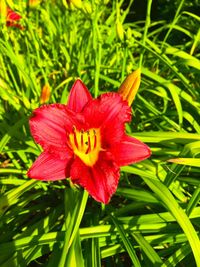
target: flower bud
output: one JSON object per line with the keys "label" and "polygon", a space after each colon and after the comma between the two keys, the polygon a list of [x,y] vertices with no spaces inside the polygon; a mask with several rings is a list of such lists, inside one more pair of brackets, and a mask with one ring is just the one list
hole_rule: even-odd
{"label": "flower bud", "polygon": [[124,39],[124,31],[122,23],[118,20],[117,19],[116,26],[116,32],[118,37],[122,42]]}
{"label": "flower bud", "polygon": [[132,32],[130,27],[128,27],[126,34],[127,41],[128,39],[130,41],[132,37]]}
{"label": "flower bud", "polygon": [[40,104],[43,104],[49,101],[50,95],[50,91],[51,93],[49,84],[47,84],[43,86],[40,97]]}
{"label": "flower bud", "polygon": [[139,88],[141,80],[141,72],[140,68],[139,68],[129,75],[126,78],[121,85],[118,91],[118,93],[122,96],[123,100],[127,100],[129,106],[131,106],[132,103]]}
{"label": "flower bud", "polygon": [[34,8],[40,4],[41,0],[29,0],[29,6],[32,8]]}
{"label": "flower bud", "polygon": [[83,4],[84,11],[88,14],[92,14],[92,6],[90,2],[85,1]]}
{"label": "flower bud", "polygon": [[70,0],[71,3],[77,8],[81,9],[82,7],[82,1],[80,0]]}

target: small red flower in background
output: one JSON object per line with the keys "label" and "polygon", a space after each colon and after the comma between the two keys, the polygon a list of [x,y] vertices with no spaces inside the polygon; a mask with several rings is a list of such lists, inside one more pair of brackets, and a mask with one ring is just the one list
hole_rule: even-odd
{"label": "small red flower in background", "polygon": [[23,29],[23,26],[19,25],[21,24],[16,23],[21,20],[22,17],[7,6],[5,2],[1,2],[0,5],[0,16],[6,24],[6,26],[11,27],[16,27],[22,29]]}
{"label": "small red flower in background", "polygon": [[22,17],[18,14],[14,12],[14,11],[9,8],[7,8],[7,20],[13,21],[17,21],[21,19]]}
{"label": "small red flower in background", "polygon": [[6,22],[6,26],[11,27],[16,27],[22,29],[24,28],[19,24],[16,22],[19,21],[22,17],[18,14],[14,12],[14,11],[9,8],[7,8],[7,15]]}
{"label": "small red flower in background", "polygon": [[131,110],[126,100],[123,100],[119,93],[109,93],[103,94],[96,99],[93,99],[88,90],[81,80],[77,80],[72,87],[67,105],[59,104],[51,104],[43,106],[34,110],[32,118],[30,120],[30,127],[32,135],[37,143],[41,145],[44,150],[31,167],[28,172],[28,177],[40,180],[55,180],[64,179],[69,176],[74,184],[78,184],[86,189],[92,197],[96,200],[104,203],[108,203],[112,195],[116,191],[120,175],[120,166],[131,164],[145,159],[150,156],[150,151],[149,147],[133,137],[127,136],[125,132],[125,123],[130,122],[131,118]]}

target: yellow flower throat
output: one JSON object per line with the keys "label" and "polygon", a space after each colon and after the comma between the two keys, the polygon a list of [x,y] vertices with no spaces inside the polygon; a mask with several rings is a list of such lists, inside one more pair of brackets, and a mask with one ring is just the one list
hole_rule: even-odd
{"label": "yellow flower throat", "polygon": [[92,167],[96,162],[98,158],[99,151],[101,150],[101,142],[100,129],[94,128],[92,128],[86,131],[83,130],[79,131],[74,127],[73,126],[73,131],[74,132],[69,135],[69,140],[74,153],[76,155],[88,166]]}

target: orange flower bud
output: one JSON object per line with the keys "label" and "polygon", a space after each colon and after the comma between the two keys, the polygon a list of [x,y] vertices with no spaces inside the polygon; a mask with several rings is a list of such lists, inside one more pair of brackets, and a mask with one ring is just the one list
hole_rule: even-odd
{"label": "orange flower bud", "polygon": [[118,92],[122,97],[123,99],[128,101],[128,105],[131,106],[132,103],[139,88],[141,80],[141,72],[140,68],[139,68],[129,75],[126,78],[121,85],[118,91]]}
{"label": "orange flower bud", "polygon": [[50,96],[50,92],[51,92],[49,84],[47,84],[43,86],[40,97],[40,104],[43,104],[49,101]]}

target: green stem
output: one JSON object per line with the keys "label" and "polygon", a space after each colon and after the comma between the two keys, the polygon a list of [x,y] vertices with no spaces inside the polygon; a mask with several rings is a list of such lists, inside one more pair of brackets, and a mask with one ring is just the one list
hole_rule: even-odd
{"label": "green stem", "polygon": [[[145,45],[147,36],[149,25],[150,27],[151,20],[150,16],[151,14],[151,10],[152,0],[148,0],[147,7],[146,19],[144,31],[142,42],[143,48]],[[139,67],[142,67],[142,63],[145,50],[143,49],[140,55]]]}
{"label": "green stem", "polygon": [[[80,196],[80,193],[75,191],[74,193],[72,189],[72,188],[66,190],[65,199],[65,206],[66,210],[65,219],[65,230],[66,228],[64,243],[62,253],[58,267],[65,267],[67,260],[69,250],[77,233],[86,207],[88,196],[88,195],[87,191],[83,191],[82,196]],[[73,203],[76,205],[71,205]]]}
{"label": "green stem", "polygon": [[177,9],[173,20],[171,24],[170,25],[169,29],[166,34],[163,41],[161,46],[161,50],[163,50],[164,45],[166,42],[170,34],[174,27],[174,26],[177,22],[178,21],[180,12],[184,4],[185,0],[181,0],[183,1],[180,1],[180,3]]}

